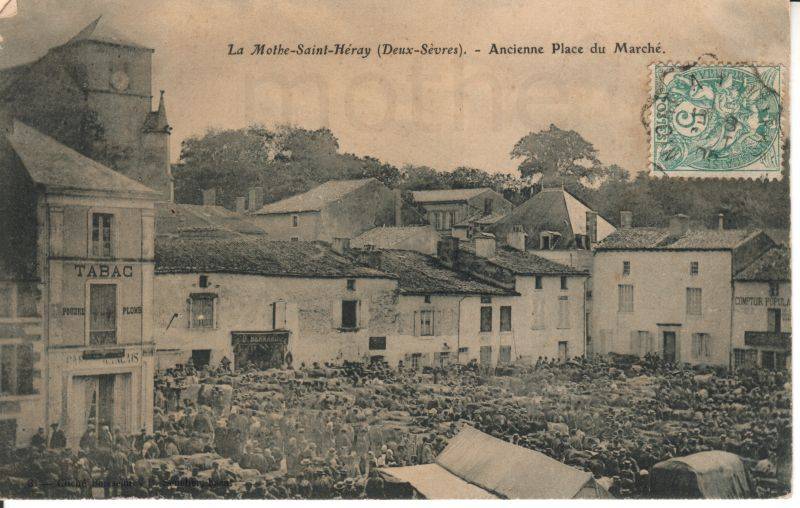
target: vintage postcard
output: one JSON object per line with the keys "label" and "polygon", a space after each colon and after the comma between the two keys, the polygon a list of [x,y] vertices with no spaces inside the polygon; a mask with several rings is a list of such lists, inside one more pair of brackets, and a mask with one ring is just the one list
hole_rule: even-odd
{"label": "vintage postcard", "polygon": [[210,0],[206,1],[0,0],[0,499],[116,499],[125,498],[267,500],[784,498],[792,497],[792,351],[790,211],[790,5],[784,0],[547,1],[543,0]]}

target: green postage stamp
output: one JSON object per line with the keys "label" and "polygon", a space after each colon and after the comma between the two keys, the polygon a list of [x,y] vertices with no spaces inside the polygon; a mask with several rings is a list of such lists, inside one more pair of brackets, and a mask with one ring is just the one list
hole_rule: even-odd
{"label": "green postage stamp", "polygon": [[651,170],[654,174],[690,177],[757,177],[780,178],[782,166],[782,68],[778,65],[732,64],[694,65],[654,64],[652,78],[650,128],[650,150]]}

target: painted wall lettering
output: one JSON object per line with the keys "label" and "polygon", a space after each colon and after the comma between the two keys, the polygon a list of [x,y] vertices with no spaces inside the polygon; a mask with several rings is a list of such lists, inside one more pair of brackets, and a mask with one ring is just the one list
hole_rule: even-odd
{"label": "painted wall lettering", "polygon": [[82,307],[62,307],[62,316],[85,316],[85,309]]}
{"label": "painted wall lettering", "polygon": [[129,278],[133,277],[133,265],[122,265],[124,266],[102,264],[94,265],[76,264],[75,266],[77,277],[98,278],[120,278],[122,277]]}

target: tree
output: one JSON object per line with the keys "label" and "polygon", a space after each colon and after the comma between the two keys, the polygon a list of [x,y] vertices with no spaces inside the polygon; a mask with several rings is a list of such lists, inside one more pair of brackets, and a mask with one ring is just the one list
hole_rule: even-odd
{"label": "tree", "polygon": [[539,173],[544,177],[566,177],[579,180],[583,179],[592,181],[603,173],[603,169],[600,165],[595,148],[575,131],[565,131],[552,124],[548,130],[543,130],[535,133],[531,132],[519,140],[514,146],[510,154],[512,159],[522,159],[518,167],[521,176],[528,179]]}

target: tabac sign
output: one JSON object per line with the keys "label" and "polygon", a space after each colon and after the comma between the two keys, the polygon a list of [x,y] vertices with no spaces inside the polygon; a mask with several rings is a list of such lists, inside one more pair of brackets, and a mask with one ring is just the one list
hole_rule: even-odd
{"label": "tabac sign", "polygon": [[75,264],[74,266],[77,277],[96,278],[129,278],[133,277],[134,270],[132,265],[102,264]]}

